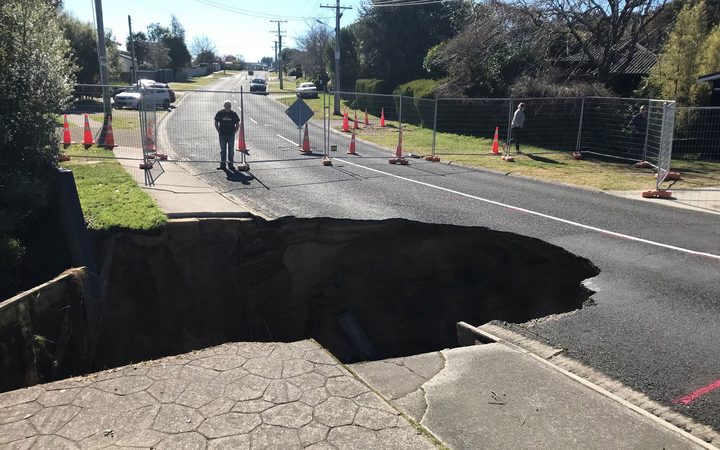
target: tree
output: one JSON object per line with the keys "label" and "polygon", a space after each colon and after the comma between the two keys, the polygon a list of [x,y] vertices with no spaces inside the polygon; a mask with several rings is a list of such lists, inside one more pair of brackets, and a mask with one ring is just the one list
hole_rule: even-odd
{"label": "tree", "polygon": [[147,35],[150,42],[161,42],[164,36],[170,35],[170,29],[166,27],[162,26],[158,23],[153,23],[147,26],[147,31],[148,31]]}
{"label": "tree", "polygon": [[216,52],[216,48],[214,44],[210,38],[206,35],[200,35],[194,37],[190,45],[190,49],[192,54],[196,57],[201,53],[211,53],[214,55]]}
{"label": "tree", "polygon": [[199,53],[195,59],[195,63],[197,64],[206,63],[213,63],[217,61],[217,56],[211,51],[207,51],[207,50]]}
{"label": "tree", "polygon": [[185,38],[185,30],[175,15],[171,15],[171,23],[170,27],[169,34],[179,39],[184,42]]}
{"label": "tree", "polygon": [[15,293],[18,286],[20,259],[25,250],[20,230],[44,203],[48,184],[54,177],[59,144],[55,128],[55,117],[68,106],[71,89],[74,82],[74,65],[66,56],[70,51],[69,43],[64,37],[58,10],[46,0],[3,0],[0,4],[0,99],[0,165],[0,299]]}
{"label": "tree", "polygon": [[[445,2],[422,3],[414,6],[388,6],[389,2],[374,0],[361,6],[359,19],[354,25],[354,34],[357,39],[358,58],[361,69],[361,76],[371,78],[381,78],[398,83],[424,76],[423,59],[431,47],[456,35],[472,15],[471,3],[461,0],[452,0]],[[343,48],[346,44],[341,40]]]}
{"label": "tree", "polygon": [[666,0],[536,0],[530,4],[530,10],[539,11],[542,17],[562,24],[584,56],[597,71],[597,77],[602,82],[608,82],[613,66],[623,71],[633,59],[639,38],[644,35],[647,28],[665,8]]}
{"label": "tree", "polygon": [[315,80],[327,80],[327,74],[325,57],[326,51],[331,41],[330,31],[328,27],[317,23],[312,23],[308,31],[296,40],[299,51],[297,55],[298,63],[302,66],[304,75],[307,78]]}
{"label": "tree", "polygon": [[541,27],[535,22],[527,20],[528,10],[498,1],[491,1],[477,7],[474,15],[475,20],[469,24],[455,37],[429,50],[424,62],[426,69],[438,76],[448,76],[447,82],[438,90],[445,96],[503,96],[509,94],[508,88],[516,78],[530,71],[540,71],[544,67],[548,49],[552,41],[549,37],[550,33],[546,27]]}
{"label": "tree", "polygon": [[[359,77],[360,70],[358,61],[357,48],[358,46],[356,37],[354,32],[355,28],[355,24],[340,29],[340,36],[341,47],[340,50],[340,58],[341,84],[340,91],[354,90],[355,82]],[[335,70],[334,53],[335,41],[334,36],[326,47],[325,62],[329,79],[335,80]]]}
{"label": "tree", "polygon": [[[70,49],[68,56],[74,60],[78,68],[77,81],[82,84],[97,84],[100,78],[97,50],[97,33],[92,24],[80,20],[63,12],[57,19],[62,29],[62,35],[70,42]],[[116,43],[111,33],[107,32],[105,38],[108,72],[112,79],[118,79],[121,72],[120,58]]]}
{"label": "tree", "polygon": [[169,52],[168,48],[161,42],[149,42],[148,45],[147,59],[147,63],[151,66],[156,69],[166,67],[170,61]]}
{"label": "tree", "polygon": [[163,38],[162,42],[168,50],[168,55],[170,59],[169,65],[174,71],[185,67],[191,62],[191,57],[183,40],[179,36],[169,35]]}
{"label": "tree", "polygon": [[272,57],[267,56],[261,58],[260,63],[264,65],[269,67],[273,65],[274,61],[274,58]]}
{"label": "tree", "polygon": [[703,96],[707,94],[708,84],[697,84],[697,77],[701,75],[704,69],[703,64],[705,58],[703,48],[706,38],[706,29],[705,6],[704,0],[700,0],[696,5],[687,4],[679,14],[670,36],[648,78],[648,84],[655,92],[664,98],[673,98],[683,105],[696,105]]}
{"label": "tree", "polygon": [[700,66],[700,75],[703,75],[720,71],[720,25],[716,25],[708,35],[703,46],[704,49]]}
{"label": "tree", "polygon": [[131,44],[131,40],[129,36],[126,40],[126,47],[127,51],[132,53],[134,48],[134,54],[138,65],[143,64],[146,60],[148,49],[148,40],[146,34],[141,31],[139,32],[133,33],[132,40],[132,46]]}

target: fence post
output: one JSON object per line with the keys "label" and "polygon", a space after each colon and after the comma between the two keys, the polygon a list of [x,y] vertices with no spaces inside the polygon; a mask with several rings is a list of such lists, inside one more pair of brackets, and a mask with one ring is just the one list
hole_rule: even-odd
{"label": "fence post", "polygon": [[437,124],[437,120],[438,100],[436,96],[435,99],[434,110],[433,131],[432,148],[431,152],[432,156],[435,156],[436,150],[436,140]]}
{"label": "fence post", "polygon": [[508,146],[509,148],[511,138],[512,138],[511,134],[511,130],[513,113],[513,104],[514,100],[512,96],[509,99],[509,111],[508,116],[507,133],[506,146]]}
{"label": "fence post", "polygon": [[[648,99],[648,109],[646,117],[645,131],[645,135],[643,147],[643,154],[642,161],[647,161],[647,149],[649,130],[650,126],[651,110],[651,104],[652,100]],[[663,111],[663,118],[664,116],[664,109]]]}
{"label": "fence post", "polygon": [[399,105],[398,124],[398,128],[400,132],[402,129],[402,93],[399,93]]}
{"label": "fence post", "polygon": [[581,137],[583,125],[584,116],[585,96],[583,95],[581,99],[581,109],[579,122],[577,138],[576,147],[576,151],[580,151],[581,141]]}

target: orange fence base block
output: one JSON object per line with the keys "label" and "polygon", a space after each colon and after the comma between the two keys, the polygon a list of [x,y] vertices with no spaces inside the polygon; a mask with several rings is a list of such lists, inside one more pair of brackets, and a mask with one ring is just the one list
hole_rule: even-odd
{"label": "orange fence base block", "polygon": [[439,162],[440,160],[441,159],[437,156],[431,155],[427,155],[426,157],[425,155],[425,160],[428,161],[435,162]]}
{"label": "orange fence base block", "polygon": [[667,190],[648,190],[642,192],[642,197],[645,198],[649,198],[668,199],[672,198],[672,192]]}
{"label": "orange fence base block", "polygon": [[242,172],[246,172],[250,170],[250,168],[249,164],[245,163],[240,163],[236,165],[236,170]]}
{"label": "orange fence base block", "polygon": [[153,163],[152,161],[148,161],[147,163],[144,162],[139,164],[139,168],[142,169],[146,170],[154,168],[153,167]]}
{"label": "orange fence base block", "polygon": [[407,165],[410,163],[403,157],[394,157],[389,159],[389,163],[392,164]]}
{"label": "orange fence base block", "polygon": [[58,156],[58,162],[66,162],[71,160],[70,156],[65,154],[61,154],[59,155]]}
{"label": "orange fence base block", "polygon": [[332,160],[328,157],[324,157],[322,161],[323,166],[332,166]]}
{"label": "orange fence base block", "polygon": [[582,154],[580,151],[575,151],[571,153],[573,154],[572,155],[573,159],[577,160],[581,160],[583,159]]}
{"label": "orange fence base block", "polygon": [[636,162],[634,165],[635,168],[652,168],[653,166],[652,164],[647,161],[638,161],[640,162]]}
{"label": "orange fence base block", "polygon": [[504,155],[500,157],[502,158],[501,159],[507,162],[514,162],[514,157],[510,155]]}

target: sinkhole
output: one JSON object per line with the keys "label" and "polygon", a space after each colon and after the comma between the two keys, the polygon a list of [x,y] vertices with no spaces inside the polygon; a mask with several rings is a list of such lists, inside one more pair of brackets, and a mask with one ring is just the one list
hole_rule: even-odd
{"label": "sinkhole", "polygon": [[102,307],[102,323],[91,366],[96,370],[180,353],[232,341],[294,341],[313,338],[345,363],[411,355],[457,346],[456,323],[462,321],[479,325],[495,319],[518,323],[580,308],[592,293],[581,282],[600,273],[591,262],[540,240],[484,228],[421,223],[405,220],[362,221],[320,218],[300,219],[290,217],[276,220],[187,220],[171,222],[161,233],[152,235],[120,232],[104,240],[99,253],[105,290]]}

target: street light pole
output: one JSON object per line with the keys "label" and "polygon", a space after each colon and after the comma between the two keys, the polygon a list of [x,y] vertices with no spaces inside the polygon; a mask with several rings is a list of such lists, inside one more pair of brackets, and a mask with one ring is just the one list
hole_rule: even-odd
{"label": "street light pole", "polygon": [[98,141],[104,144],[108,118],[111,117],[112,111],[110,100],[110,96],[109,81],[107,69],[107,58],[106,54],[104,30],[103,23],[102,4],[102,0],[95,0],[95,5],[98,43],[97,48],[99,62],[100,78],[102,87],[104,116],[104,124]]}

